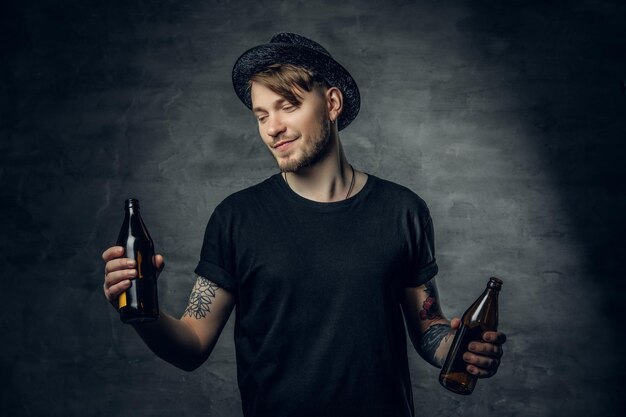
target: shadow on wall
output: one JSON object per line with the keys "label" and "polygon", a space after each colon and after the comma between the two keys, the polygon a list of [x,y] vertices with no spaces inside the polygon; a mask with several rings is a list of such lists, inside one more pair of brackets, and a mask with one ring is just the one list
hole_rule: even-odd
{"label": "shadow on wall", "polygon": [[13,64],[22,49],[27,47],[30,41],[26,29],[24,18],[16,4],[12,1],[8,0],[0,3],[0,117],[0,131],[9,128],[15,127],[18,121],[18,93],[15,78]]}
{"label": "shadow on wall", "polygon": [[[581,313],[596,315],[599,324],[610,323],[607,327],[613,334],[614,357],[623,357],[617,350],[624,338],[621,322],[624,312],[623,294],[626,289],[622,261],[626,248],[624,234],[626,230],[626,195],[623,191],[626,175],[624,159],[626,132],[626,26],[624,22],[626,4],[620,1],[546,2],[493,2],[484,0],[471,2],[472,15],[461,23],[459,28],[471,38],[473,49],[485,63],[500,66],[500,70],[517,75],[509,78],[514,83],[506,87],[520,100],[522,114],[530,128],[526,137],[544,160],[543,165],[549,169],[553,188],[565,206],[570,218],[554,220],[570,223],[577,236],[567,237],[579,241],[585,257],[586,271],[580,273],[591,289],[601,288],[601,305],[587,305],[587,300],[572,300],[580,304]],[[624,359],[614,365],[614,383],[624,380]]]}

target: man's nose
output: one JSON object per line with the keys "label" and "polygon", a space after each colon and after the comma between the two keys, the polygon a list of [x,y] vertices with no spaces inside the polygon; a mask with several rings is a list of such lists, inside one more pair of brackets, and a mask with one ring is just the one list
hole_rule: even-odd
{"label": "man's nose", "polygon": [[281,117],[274,116],[270,116],[268,121],[267,130],[267,134],[270,136],[275,137],[277,136],[285,131],[286,127],[280,118]]}

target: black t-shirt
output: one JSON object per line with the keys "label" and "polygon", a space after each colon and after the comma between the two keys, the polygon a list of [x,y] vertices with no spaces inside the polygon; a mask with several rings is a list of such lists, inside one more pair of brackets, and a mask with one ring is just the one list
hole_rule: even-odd
{"label": "black t-shirt", "polygon": [[291,190],[279,173],[264,182],[233,194],[216,207],[207,225],[200,260],[195,272],[233,293],[236,297],[235,342],[239,385],[244,416],[301,417],[359,416],[394,417],[414,415],[404,324],[400,306],[400,298],[405,287],[419,286],[437,274],[432,223],[426,203],[410,189],[370,175],[362,191],[340,202],[322,203],[306,199]]}

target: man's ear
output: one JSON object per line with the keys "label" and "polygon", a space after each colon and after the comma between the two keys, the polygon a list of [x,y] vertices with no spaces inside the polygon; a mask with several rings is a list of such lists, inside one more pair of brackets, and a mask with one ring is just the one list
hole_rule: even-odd
{"label": "man's ear", "polygon": [[336,87],[331,87],[325,92],[326,104],[329,116],[331,120],[337,121],[343,109],[343,96],[341,91]]}

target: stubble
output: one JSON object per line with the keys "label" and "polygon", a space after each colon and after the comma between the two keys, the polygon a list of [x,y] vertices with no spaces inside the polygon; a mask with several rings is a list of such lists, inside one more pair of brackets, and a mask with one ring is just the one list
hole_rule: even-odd
{"label": "stubble", "polygon": [[301,145],[302,152],[298,159],[293,159],[289,158],[285,159],[272,154],[275,158],[281,172],[296,172],[300,170],[314,165],[325,158],[329,153],[331,149],[331,134],[330,121],[328,112],[325,108],[321,114],[317,124],[318,126],[318,131],[314,137],[308,142]]}

